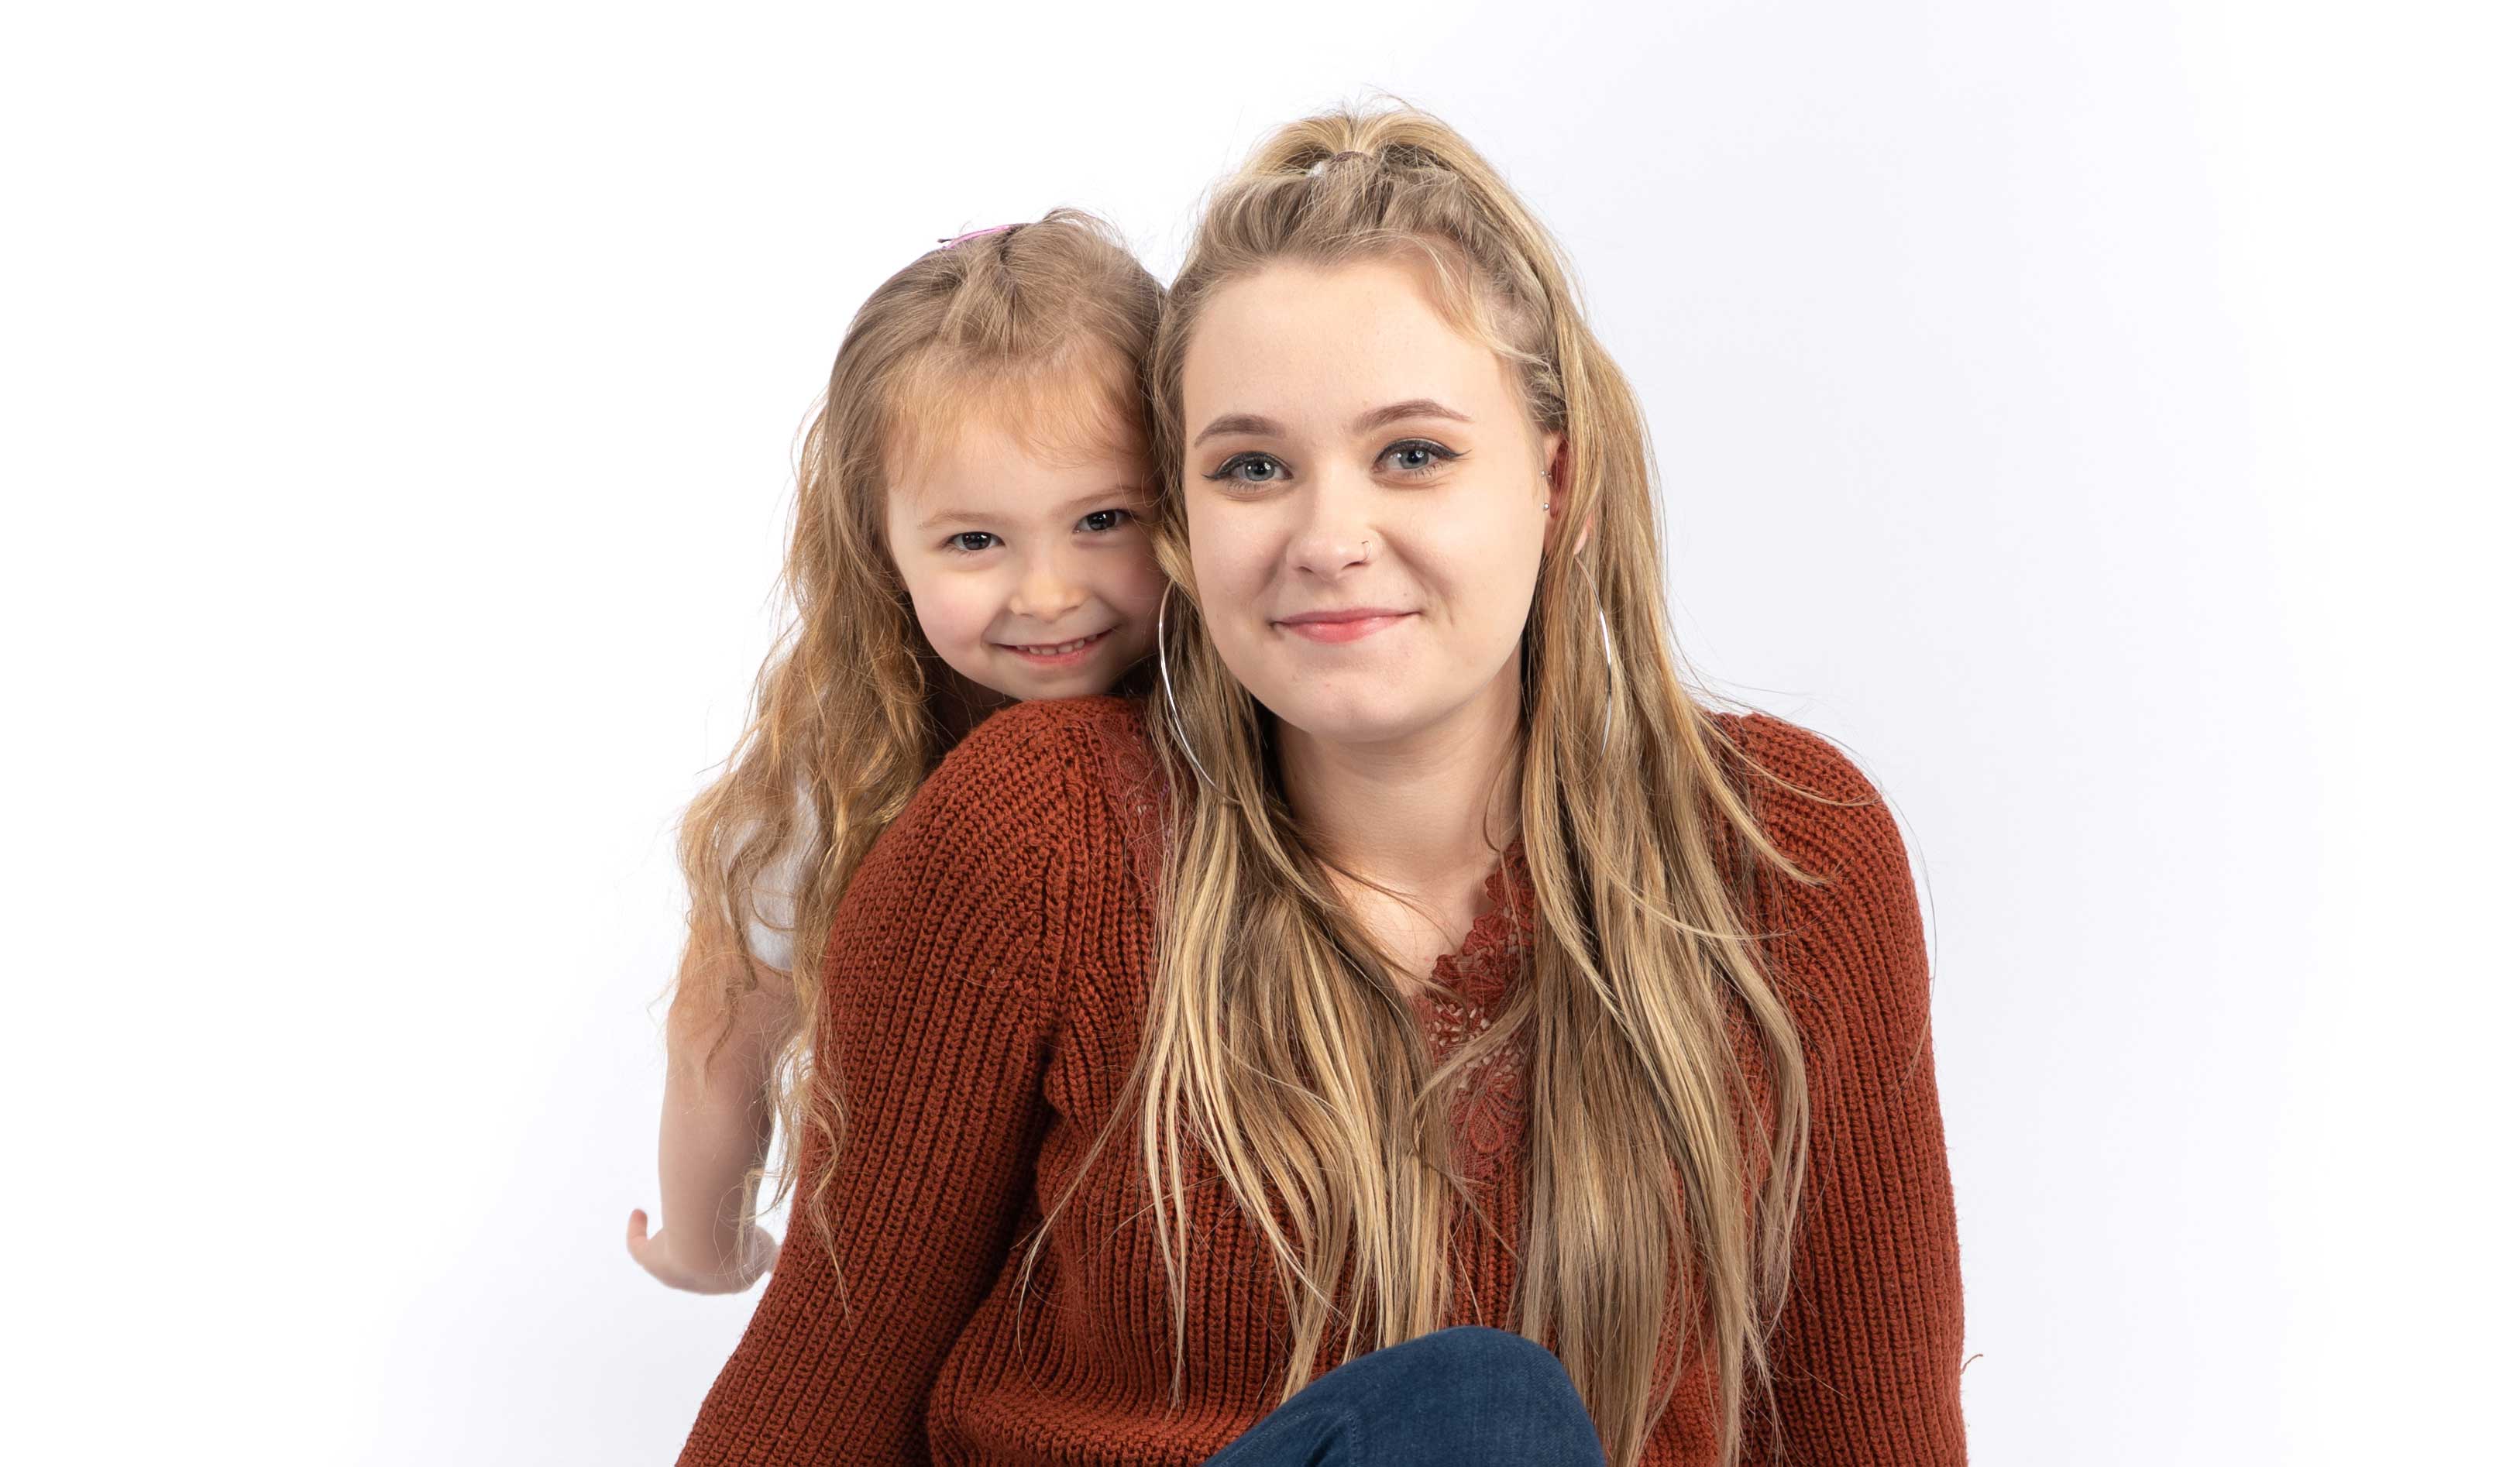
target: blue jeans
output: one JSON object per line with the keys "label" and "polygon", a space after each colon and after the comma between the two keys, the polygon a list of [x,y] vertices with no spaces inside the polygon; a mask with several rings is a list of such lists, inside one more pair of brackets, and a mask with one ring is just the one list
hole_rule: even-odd
{"label": "blue jeans", "polygon": [[1490,1463],[1531,1467],[1602,1467],[1604,1456],[1597,1430],[1561,1363],[1544,1347],[1516,1335],[1481,1326],[1458,1326],[1352,1358],[1318,1378],[1209,1459],[1207,1467],[1467,1467]]}

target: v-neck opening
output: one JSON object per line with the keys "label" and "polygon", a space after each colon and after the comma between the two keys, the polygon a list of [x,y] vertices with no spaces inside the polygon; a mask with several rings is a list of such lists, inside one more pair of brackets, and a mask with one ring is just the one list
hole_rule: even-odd
{"label": "v-neck opening", "polygon": [[1519,832],[1509,842],[1481,885],[1486,902],[1457,949],[1438,957],[1417,992],[1421,1005],[1445,999],[1474,1009],[1490,1009],[1502,1000],[1519,967],[1530,925],[1530,889]]}

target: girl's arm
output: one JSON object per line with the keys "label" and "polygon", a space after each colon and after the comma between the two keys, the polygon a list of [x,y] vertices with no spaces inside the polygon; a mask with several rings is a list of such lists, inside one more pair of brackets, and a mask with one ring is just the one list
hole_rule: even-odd
{"label": "girl's arm", "polygon": [[1754,1416],[1745,1443],[1749,1462],[1839,1467],[1885,1462],[1940,1467],[1966,1461],[1958,1385],[1962,1358],[1961,1285],[1955,1207],[1930,1040],[1927,954],[1908,857],[1891,813],[1852,763],[1815,734],[1768,719],[1757,757],[1789,780],[1835,798],[1872,803],[1838,809],[1763,788],[1770,831],[1796,864],[1834,878],[1818,889],[1778,882],[1784,899],[1770,906],[1790,1004],[1803,1028],[1812,1106],[1812,1156],[1783,1312],[1771,1345],[1778,1409],[1775,1438]]}
{"label": "girl's arm", "polygon": [[741,1463],[924,1463],[924,1407],[948,1353],[993,1284],[1012,1248],[1049,1111],[1040,1089],[1057,1021],[1069,888],[1081,844],[1067,833],[1091,794],[1048,705],[1028,705],[986,724],[941,764],[853,876],[833,923],[815,1055],[844,1098],[843,1129],[826,1195],[833,1232],[830,1248],[809,1218],[813,1184],[830,1152],[822,1128],[809,1126],[801,1147],[802,1174],[781,1256],[743,1338],[710,1391],[679,1458],[684,1467]]}
{"label": "girl's arm", "polygon": [[765,1159],[773,1126],[766,1086],[771,1059],[793,1024],[792,999],[779,974],[765,973],[759,986],[739,1002],[735,1028],[704,1079],[698,1064],[712,1036],[687,1034],[682,1025],[669,1025],[667,1077],[658,1146],[663,1225],[651,1237],[645,1211],[632,1211],[627,1243],[636,1262],[668,1286],[702,1293],[739,1292],[751,1286],[775,1260],[779,1244],[765,1229],[744,1220],[754,1201],[751,1174]]}

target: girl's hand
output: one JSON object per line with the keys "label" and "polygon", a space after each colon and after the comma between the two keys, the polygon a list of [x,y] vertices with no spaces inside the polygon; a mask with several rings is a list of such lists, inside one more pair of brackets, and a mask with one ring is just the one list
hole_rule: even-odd
{"label": "girl's hand", "polygon": [[[781,1242],[756,1223],[748,1224],[738,1256],[730,1259],[704,1239],[695,1246],[685,1241],[692,1235],[666,1227],[650,1236],[648,1217],[644,1210],[634,1209],[629,1218],[627,1244],[632,1258],[654,1278],[670,1287],[702,1294],[736,1293],[746,1289],[775,1265]],[[698,1252],[698,1259],[684,1256]]]}

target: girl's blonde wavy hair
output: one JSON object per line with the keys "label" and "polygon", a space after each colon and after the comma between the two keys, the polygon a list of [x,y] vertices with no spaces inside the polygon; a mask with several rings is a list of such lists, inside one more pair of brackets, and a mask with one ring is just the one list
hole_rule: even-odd
{"label": "girl's blonde wavy hair", "polygon": [[[813,1018],[821,1013],[827,939],[843,890],[878,835],[902,811],[956,734],[950,671],[926,644],[885,538],[887,486],[916,471],[922,457],[974,420],[997,422],[1030,450],[1053,460],[1118,444],[1143,450],[1147,430],[1142,377],[1163,291],[1107,224],[1080,210],[1056,209],[1040,220],[933,248],[883,282],[851,320],[800,454],[796,514],[781,579],[794,615],[755,678],[752,714],[722,773],[684,812],[677,851],[692,896],[688,937],[670,992],[667,1022],[704,1078],[735,1032],[746,1000],[767,989],[783,1018],[760,1092],[787,1144],[783,1160],[753,1172],[748,1196],[770,1176],[778,1187],[749,1217],[770,1213],[795,1184],[809,1126],[834,1158],[846,1124],[835,1077],[812,1061]],[[824,1171],[799,1193],[837,1273]],[[790,962],[782,968],[755,951],[755,930],[790,934]]]}
{"label": "girl's blonde wavy hair", "polygon": [[[1520,1033],[1530,1041],[1529,1205],[1514,1328],[1556,1349],[1620,1467],[1635,1463],[1678,1382],[1672,1338],[1711,1356],[1724,1462],[1739,1460],[1748,1388],[1772,1402],[1764,1343],[1779,1309],[1809,1145],[1804,1055],[1793,1020],[1763,970],[1737,885],[1756,860],[1810,882],[1766,837],[1724,763],[1764,776],[1686,689],[1664,615],[1654,479],[1645,429],[1629,385],[1588,327],[1559,247],[1485,160],[1440,120],[1407,108],[1317,115],[1279,129],[1210,199],[1165,308],[1148,374],[1162,496],[1149,531],[1175,584],[1166,647],[1185,751],[1161,712],[1148,719],[1177,800],[1163,867],[1159,958],[1136,1087],[1139,1150],[1174,1305],[1177,1392],[1189,1230],[1185,1150],[1202,1152],[1270,1251],[1294,1330],[1282,1394],[1306,1384],[1346,1284],[1345,1353],[1407,1342],[1446,1322],[1454,1172],[1445,1096],[1456,1079]],[[1393,257],[1417,266],[1452,322],[1513,364],[1537,428],[1564,433],[1560,524],[1592,527],[1580,550],[1558,540],[1545,556],[1522,644],[1521,831],[1537,903],[1530,975],[1490,1029],[1435,1068],[1388,961],[1342,904],[1283,798],[1266,741],[1268,716],[1227,671],[1202,629],[1184,518],[1184,356],[1207,299],[1222,287],[1277,264],[1323,267]],[[1738,1013],[1767,1072],[1764,1131],[1731,1036]]]}

